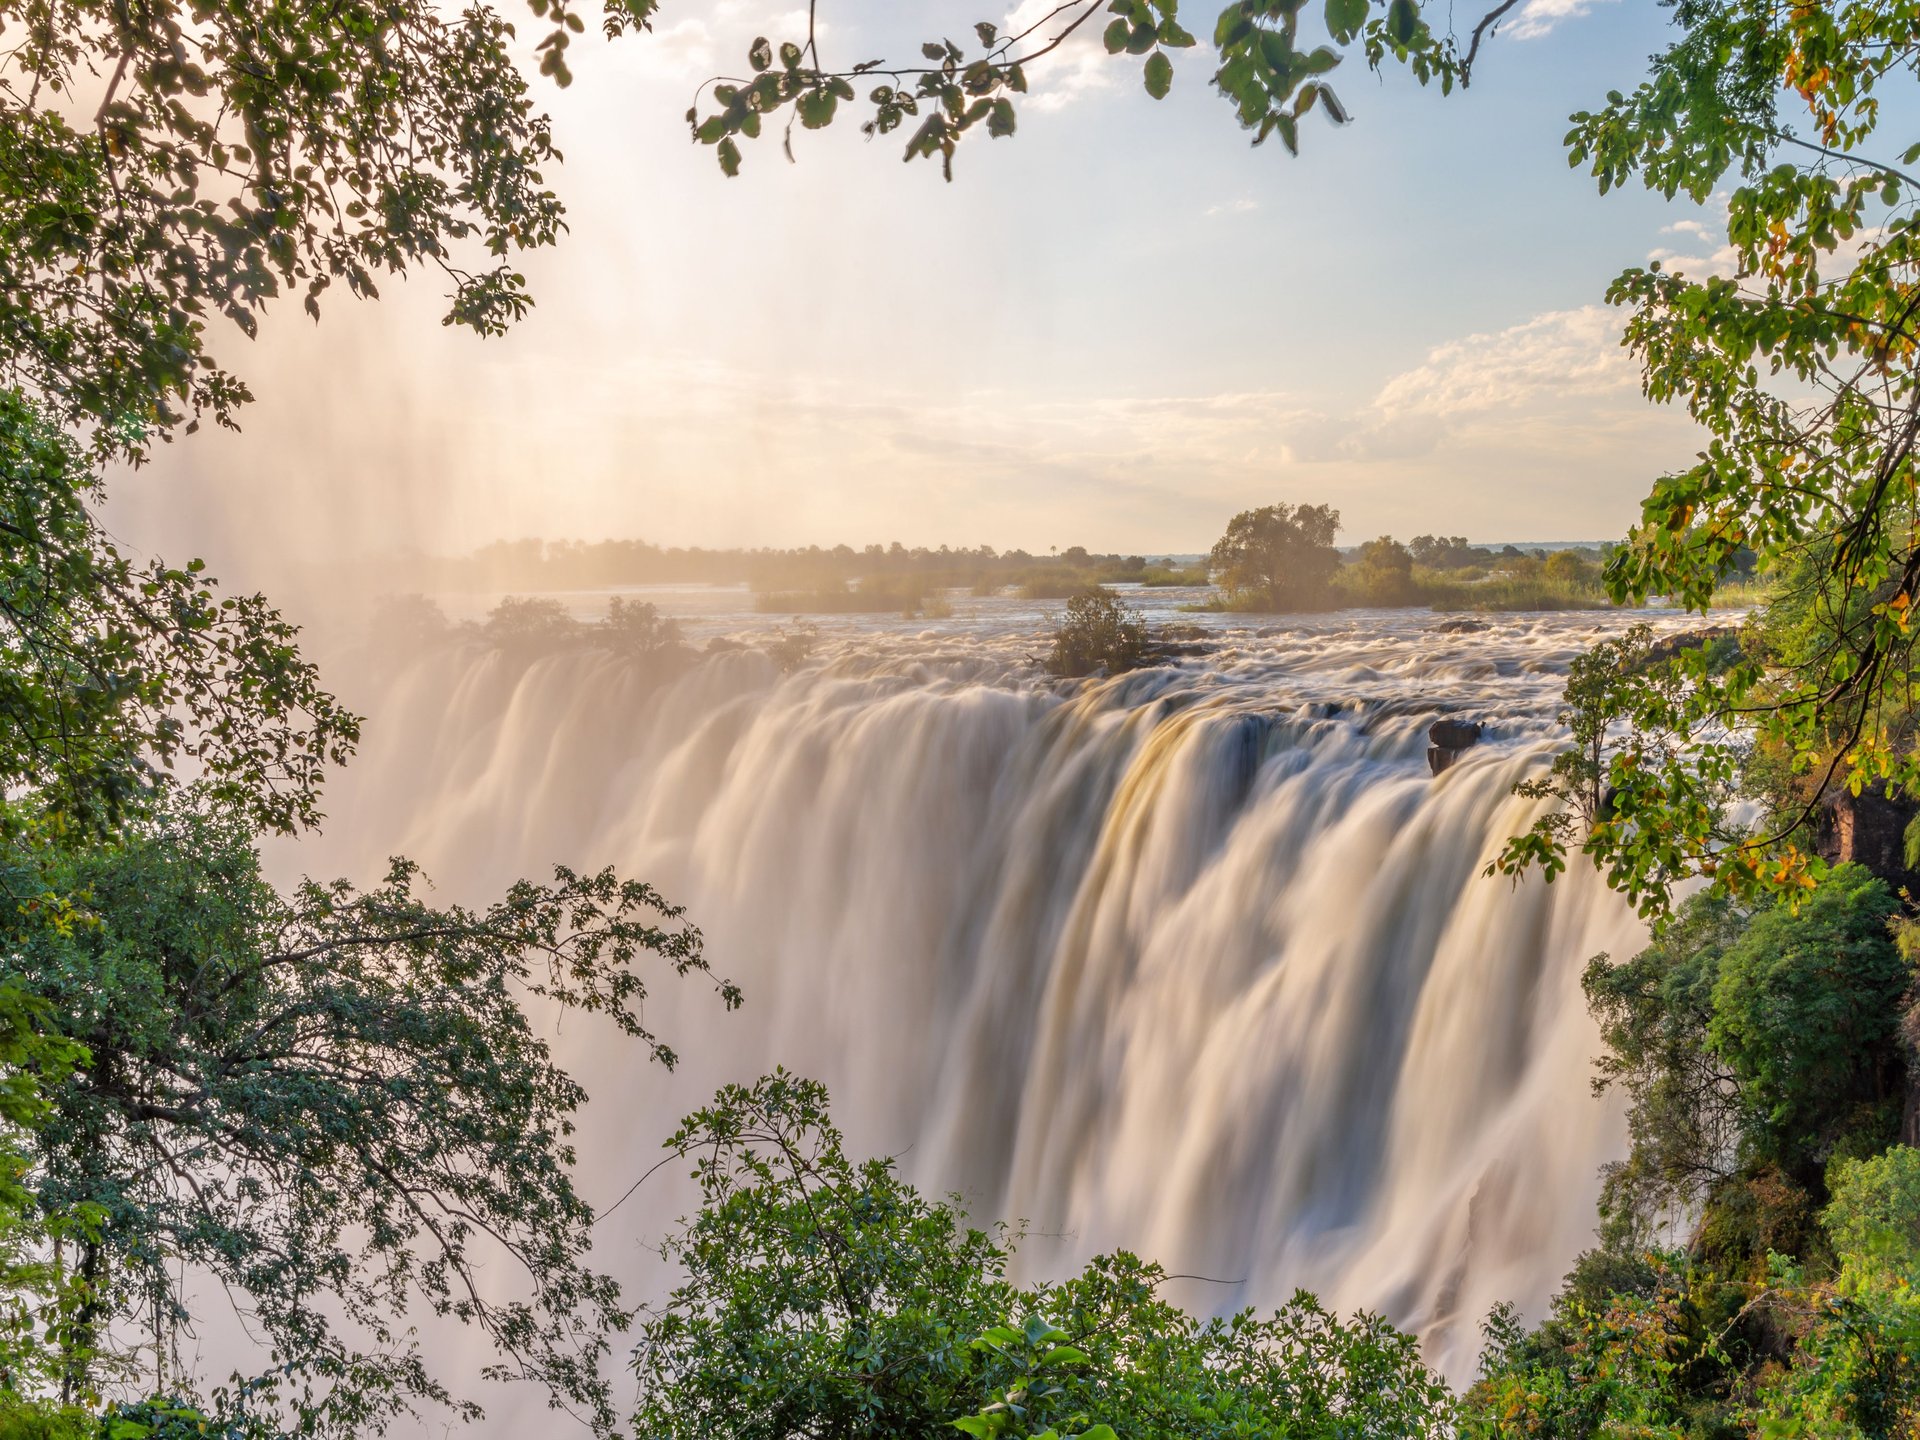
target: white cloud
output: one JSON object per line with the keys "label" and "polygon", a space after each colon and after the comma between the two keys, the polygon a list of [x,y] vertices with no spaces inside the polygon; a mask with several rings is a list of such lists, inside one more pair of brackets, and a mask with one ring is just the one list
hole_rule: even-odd
{"label": "white cloud", "polygon": [[1527,0],[1514,19],[1505,26],[1505,32],[1513,38],[1523,40],[1540,38],[1550,33],[1564,21],[1581,18],[1590,13],[1592,5],[1599,0]]}
{"label": "white cloud", "polygon": [[1208,218],[1246,214],[1259,210],[1259,201],[1248,197],[1240,197],[1233,200],[1214,204],[1208,207],[1203,213]]}
{"label": "white cloud", "polygon": [[[1082,97],[1112,89],[1116,81],[1117,61],[1106,53],[1100,34],[1109,17],[1102,12],[1073,32],[1061,47],[1028,68],[1027,77],[1031,89],[1024,106],[1040,113],[1057,112]],[[1008,14],[1000,29],[1003,36],[1033,30],[1031,37],[1019,47],[1023,54],[1042,47],[1063,30],[1077,12],[1058,13],[1058,0],[1020,0]]]}
{"label": "white cloud", "polygon": [[1633,390],[1638,384],[1638,370],[1619,344],[1620,320],[1615,313],[1595,305],[1578,309],[1550,312],[1496,333],[1473,335],[1433,348],[1421,365],[1393,377],[1381,388],[1373,407],[1384,414],[1415,413],[1446,417],[1493,410],[1510,410]]}

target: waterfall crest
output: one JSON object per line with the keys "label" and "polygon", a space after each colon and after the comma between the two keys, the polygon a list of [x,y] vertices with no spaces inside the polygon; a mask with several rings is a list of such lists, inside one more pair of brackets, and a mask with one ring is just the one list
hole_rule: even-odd
{"label": "waterfall crest", "polygon": [[[1482,878],[1486,861],[1533,813],[1510,787],[1551,753],[1566,661],[1615,621],[1531,617],[1460,635],[1404,611],[1262,630],[1220,627],[1178,664],[1079,686],[1054,686],[1020,663],[1033,638],[1002,626],[847,631],[791,676],[751,649],[713,655],[671,680],[590,650],[521,660],[468,642],[363,672],[371,742],[330,798],[335,820],[291,858],[305,870],[361,876],[392,850],[414,855],[458,899],[552,863],[616,864],[684,905],[747,1002],[733,1017],[663,978],[648,1017],[686,1058],[672,1078],[624,1053],[568,1055],[596,1095],[582,1189],[610,1197],[651,1164],[674,1119],[719,1084],[783,1065],[827,1082],[853,1145],[894,1154],[916,1183],[961,1194],[976,1215],[1026,1222],[1023,1266],[1048,1275],[1102,1250],[1125,1247],[1218,1283],[1182,1282],[1178,1298],[1202,1310],[1273,1304],[1305,1286],[1336,1306],[1374,1308],[1423,1334],[1431,1358],[1457,1380],[1472,1369],[1481,1318],[1503,1299],[1537,1315],[1592,1229],[1597,1167],[1623,1147],[1620,1115],[1588,1090],[1596,1038],[1578,983],[1587,956],[1638,948],[1640,922],[1581,866],[1553,885]],[[1485,721],[1487,738],[1437,780],[1425,765],[1426,724],[1444,713]],[[614,1216],[614,1262],[685,1208],[668,1186]]]}

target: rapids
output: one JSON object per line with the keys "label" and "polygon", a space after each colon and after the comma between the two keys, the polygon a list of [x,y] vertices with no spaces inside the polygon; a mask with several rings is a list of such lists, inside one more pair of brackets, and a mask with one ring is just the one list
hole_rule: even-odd
{"label": "rapids", "polygon": [[[1200,1310],[1274,1304],[1304,1286],[1341,1308],[1372,1307],[1422,1334],[1430,1358],[1457,1381],[1471,1373],[1481,1318],[1500,1300],[1536,1317],[1593,1229],[1598,1167],[1624,1145],[1618,1108],[1589,1092],[1596,1038],[1578,982],[1589,955],[1634,951],[1644,933],[1629,909],[1580,866],[1553,886],[1481,877],[1490,854],[1533,813],[1509,789],[1552,753],[1565,666],[1588,642],[1629,622],[1618,614],[1493,617],[1487,629],[1451,634],[1428,612],[1353,612],[1274,625],[1206,615],[1189,653],[1162,667],[1075,686],[1036,673],[1045,614],[1012,601],[958,601],[946,622],[822,620],[819,650],[791,675],[751,648],[715,654],[668,682],[598,651],[515,658],[470,639],[331,669],[369,716],[367,745],[329,793],[330,824],[282,863],[369,880],[388,853],[413,855],[453,898],[471,899],[554,862],[613,865],[654,883],[704,930],[714,968],[744,986],[745,1009],[727,1016],[702,984],[660,977],[648,1018],[684,1058],[672,1076],[572,1023],[558,1042],[595,1097],[583,1147],[583,1192],[604,1204],[652,1165],[676,1118],[725,1081],[783,1066],[827,1082],[855,1153],[891,1152],[916,1183],[961,1194],[977,1216],[1025,1220],[1024,1268],[1048,1275],[1102,1250],[1128,1247],[1189,1275],[1177,1298]],[[602,1260],[646,1289],[661,1285],[643,1250],[688,1203],[666,1174],[606,1219]],[[763,638],[768,625],[723,591],[652,594],[693,636]],[[1425,728],[1442,714],[1485,721],[1486,738],[1438,780],[1427,774]]]}

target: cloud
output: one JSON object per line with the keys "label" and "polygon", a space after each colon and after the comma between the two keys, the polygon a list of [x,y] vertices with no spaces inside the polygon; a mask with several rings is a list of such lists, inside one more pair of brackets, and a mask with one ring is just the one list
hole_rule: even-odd
{"label": "cloud", "polygon": [[[630,46],[618,47],[618,62],[635,74],[698,83],[720,73],[740,72],[745,65],[747,49],[755,36],[765,35],[777,44],[786,40],[805,42],[809,15],[804,7],[796,8],[787,0],[721,0],[704,16],[692,16],[669,23],[660,23]],[[827,21],[821,18],[815,25],[816,38],[824,40],[831,32]]]}
{"label": "cloud", "polygon": [[1388,380],[1374,400],[1374,410],[1388,414],[1426,414],[1446,417],[1496,410],[1509,410],[1631,391],[1638,386],[1638,370],[1619,344],[1620,318],[1600,306],[1587,306],[1572,310],[1550,312],[1493,334],[1476,334],[1432,348],[1423,363]]}
{"label": "cloud", "polygon": [[1563,22],[1584,17],[1591,12],[1592,5],[1602,0],[1527,0],[1514,19],[1505,26],[1506,33],[1513,38],[1523,40],[1540,38],[1549,34]]}
{"label": "cloud", "polygon": [[1259,201],[1245,196],[1229,201],[1217,203],[1208,207],[1204,212],[1204,216],[1210,218],[1246,214],[1259,210]]}
{"label": "cloud", "polygon": [[[1061,47],[1028,69],[1030,91],[1024,106],[1040,113],[1058,112],[1083,97],[1112,89],[1116,82],[1116,62],[1106,51],[1100,35],[1108,17],[1102,13],[1070,34]],[[1019,0],[1000,27],[1003,36],[1033,31],[1030,39],[1021,46],[1021,54],[1041,47],[1061,32],[1074,13],[1061,14],[1057,0]]]}

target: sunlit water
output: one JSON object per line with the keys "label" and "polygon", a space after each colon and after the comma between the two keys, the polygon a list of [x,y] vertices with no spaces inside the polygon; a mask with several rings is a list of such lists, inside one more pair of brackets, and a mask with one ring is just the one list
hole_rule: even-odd
{"label": "sunlit water", "polygon": [[[362,757],[330,790],[328,828],[293,857],[303,869],[368,878],[397,851],[421,860],[449,897],[472,899],[554,862],[615,864],[684,903],[747,1006],[727,1016],[702,985],[662,978],[647,1017],[685,1056],[671,1077],[589,1024],[569,1022],[559,1046],[596,1095],[583,1154],[585,1193],[609,1201],[652,1164],[675,1119],[725,1081],[783,1066],[826,1082],[855,1149],[893,1153],[916,1183],[962,1194],[976,1215],[1028,1221],[1025,1271],[1042,1276],[1119,1246],[1222,1283],[1181,1282],[1178,1298],[1201,1310],[1275,1304],[1303,1285],[1343,1308],[1368,1306],[1421,1333],[1433,1361],[1458,1380],[1472,1370],[1481,1318],[1503,1299],[1536,1316],[1593,1228],[1598,1166],[1622,1147],[1621,1117],[1588,1088],[1596,1040],[1578,982],[1589,955],[1635,950],[1643,931],[1626,907],[1581,869],[1552,886],[1481,877],[1490,855],[1533,814],[1509,789],[1551,754],[1566,665],[1587,643],[1636,619],[1615,613],[1500,617],[1463,634],[1428,612],[1355,612],[1272,624],[1173,612],[1183,593],[1134,597],[1202,636],[1171,664],[1085,685],[1049,681],[1034,668],[1054,605],[955,598],[951,620],[822,619],[819,651],[792,675],[752,649],[713,655],[670,683],[593,651],[514,659],[470,640],[333,669],[371,718]],[[654,1289],[645,1249],[689,1201],[670,1173],[646,1185],[602,1226],[602,1262]],[[694,638],[764,639],[772,621],[746,611],[739,591],[639,592],[684,617]],[[1428,774],[1425,728],[1448,714],[1485,722],[1485,740],[1438,780]]]}

